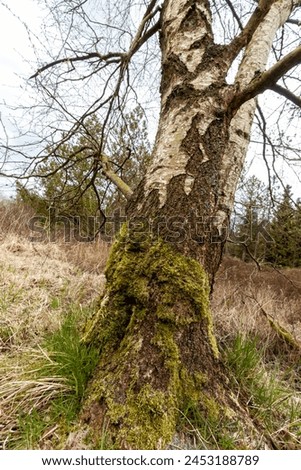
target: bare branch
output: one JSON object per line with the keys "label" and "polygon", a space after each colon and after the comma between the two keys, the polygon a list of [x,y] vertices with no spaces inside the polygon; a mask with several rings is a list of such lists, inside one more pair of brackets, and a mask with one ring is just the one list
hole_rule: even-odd
{"label": "bare branch", "polygon": [[105,55],[102,55],[97,52],[92,52],[84,55],[66,58],[56,60],[47,64],[36,71],[37,72],[28,78],[31,79],[35,78],[43,72],[48,69],[64,63],[69,64],[67,63],[73,64],[74,62],[85,61],[92,59],[98,59],[98,61],[107,61],[110,59],[115,58],[121,61],[125,55],[124,53],[118,52],[109,53]]}
{"label": "bare branch", "polygon": [[64,63],[73,65],[74,62],[79,62],[88,61],[92,59],[96,59],[100,62],[106,62],[113,58],[118,62],[128,63],[132,57],[148,39],[158,31],[160,26],[160,20],[148,30],[147,26],[157,13],[161,11],[161,7],[154,8],[158,0],[152,0],[147,9],[139,26],[135,36],[127,53],[119,52],[110,52],[103,55],[98,52],[93,52],[78,56],[71,57],[67,57],[53,61],[39,68],[29,79],[35,78],[43,72],[51,68]]}
{"label": "bare branch", "polygon": [[301,20],[293,19],[288,19],[286,23],[293,24],[299,26],[301,26]]}
{"label": "bare branch", "polygon": [[301,107],[301,98],[297,96],[289,90],[277,84],[274,85],[270,87],[270,89],[275,92],[283,96],[295,104],[296,106]]}
{"label": "bare branch", "polygon": [[227,4],[239,26],[240,30],[243,30],[243,25],[238,14],[237,13],[235,8],[230,0],[226,0],[226,4]]}
{"label": "bare branch", "polygon": [[[268,176],[268,187],[269,195],[273,205],[274,205],[274,199],[272,187],[272,182],[271,171],[268,163],[267,156],[267,142],[268,140],[266,120],[263,112],[261,108],[257,102],[257,111],[259,115],[260,120],[256,114],[256,118],[258,119],[258,124],[263,137],[262,156],[267,170]],[[261,118],[261,123],[260,121]]]}
{"label": "bare branch", "polygon": [[[144,35],[135,43],[133,43],[129,52],[128,56],[131,57],[133,56],[135,52],[137,52],[146,41],[157,32],[159,31],[161,22],[159,19],[158,22],[153,25],[150,29],[146,31]],[[159,11],[159,10],[160,9],[156,10]]]}
{"label": "bare branch", "polygon": [[265,317],[268,321],[271,327],[277,335],[279,339],[283,341],[286,345],[300,353],[301,346],[297,339],[281,324],[277,321],[276,321],[274,317],[264,309],[262,305],[257,299],[254,295],[252,296],[248,296],[251,298],[255,301],[260,311]]}
{"label": "bare branch", "polygon": [[104,174],[112,183],[116,185],[116,186],[124,196],[128,199],[132,196],[133,192],[133,190],[114,172],[111,167],[109,159],[107,156],[102,154],[100,158],[102,165],[102,170]]}
{"label": "bare branch", "polygon": [[259,271],[261,271],[261,266],[257,259],[254,257],[249,248],[247,244],[243,242],[236,242],[231,239],[232,238],[227,238],[227,242],[236,245],[243,246],[246,252],[252,260],[256,265]]}
{"label": "bare branch", "polygon": [[144,43],[149,37],[157,32],[159,28],[160,21],[157,22],[151,29],[152,32],[145,30],[149,21],[162,9],[158,7],[153,11],[152,11],[158,0],[152,0],[147,9],[140,24],[135,36],[133,40],[127,55],[128,61],[133,55]]}
{"label": "bare branch", "polygon": [[[229,46],[230,56],[233,60],[241,50],[243,48],[249,43],[253,36],[257,28],[261,23],[264,18],[269,11],[273,2],[266,0],[262,0],[256,8],[254,12],[249,19],[245,27],[243,29],[240,21],[238,24],[242,30],[240,34],[235,38]],[[230,7],[231,2],[227,1],[227,3]],[[232,12],[233,5],[231,10]]]}

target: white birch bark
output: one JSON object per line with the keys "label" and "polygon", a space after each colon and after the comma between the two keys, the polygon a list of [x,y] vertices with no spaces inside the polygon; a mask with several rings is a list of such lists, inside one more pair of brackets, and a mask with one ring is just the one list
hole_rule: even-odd
{"label": "white birch bark", "polygon": [[[156,142],[153,163],[149,170],[145,187],[146,196],[154,189],[159,190],[160,203],[162,207],[166,199],[166,191],[170,179],[184,173],[187,160],[187,155],[180,147],[191,126],[192,120],[196,113],[204,109],[211,104],[196,102],[194,108],[187,112],[185,102],[182,107],[172,109],[160,122]],[[208,27],[205,20],[202,26],[183,34],[181,25],[187,14],[187,2],[183,0],[173,0],[167,1],[163,17],[163,21],[165,29],[165,34],[168,39],[166,48],[162,50],[162,58],[163,68],[167,57],[171,54],[177,56],[189,72],[194,72],[199,64],[206,49],[204,45],[194,50],[189,49],[192,44],[198,41],[202,42],[208,33]],[[161,113],[163,112],[170,96],[176,86],[181,84],[182,80],[180,76],[175,75],[168,86],[161,98]],[[192,84],[193,88],[204,89],[212,83],[213,70],[209,70]],[[210,11],[204,6],[204,2],[196,1],[196,8],[211,25]],[[184,191],[188,194],[194,181],[192,175],[187,175],[187,180]],[[202,132],[205,131],[211,119],[204,120]],[[210,40],[214,41],[212,33]]]}
{"label": "white birch bark", "polygon": [[[162,110],[163,116],[160,123],[152,165],[148,173],[145,189],[147,195],[154,189],[159,190],[160,206],[164,205],[169,182],[174,177],[182,174],[186,175],[184,190],[187,195],[191,191],[194,181],[193,175],[187,174],[186,167],[189,157],[182,147],[182,143],[190,128],[193,119],[197,113],[202,114],[203,118],[198,125],[199,134],[204,135],[213,121],[215,112],[219,105],[219,100],[211,96],[201,96],[188,110],[184,103],[177,108],[170,108],[170,112],[164,116],[164,110],[172,93],[181,83],[181,75],[173,77],[162,97]],[[200,11],[204,17],[203,29],[199,27],[184,36],[180,26],[187,13],[186,2],[182,0],[167,1],[163,19],[166,29],[165,35],[169,37],[166,47],[162,52],[163,56],[163,67],[165,59],[171,53],[177,56],[189,72],[195,72],[206,50],[203,38],[207,35],[211,39],[206,20],[210,23],[210,12],[204,6],[205,2],[196,1],[196,9]],[[220,171],[221,180],[219,201],[223,209],[218,209],[216,213],[219,224],[227,218],[227,209],[231,209],[237,182],[249,144],[249,137],[256,107],[256,100],[251,100],[243,105],[232,119],[230,126],[230,133],[228,145],[223,158],[224,164]],[[266,66],[271,49],[272,43],[278,30],[287,19],[292,9],[292,2],[288,0],[278,0],[271,7],[269,12],[261,23],[247,47],[236,77],[235,86],[241,90],[251,81],[257,71],[263,71]],[[215,83],[221,74],[220,64],[212,62],[207,70],[203,70],[190,81],[191,90],[206,90]],[[191,44],[200,40],[201,47],[191,50]],[[203,164],[207,161],[206,153],[200,141],[200,149],[204,154]],[[227,64],[224,68],[229,68],[231,64]]]}
{"label": "white birch bark", "polygon": [[[266,67],[272,46],[273,41],[278,30],[287,20],[292,10],[292,2],[289,0],[279,0],[272,5],[269,12],[254,34],[252,39],[247,47],[242,61],[239,67],[235,81],[235,85],[241,90],[247,86],[258,72],[263,72]],[[257,103],[255,98],[243,104],[231,121],[229,142],[224,161],[224,167],[221,171],[224,181],[223,185],[224,189],[221,197],[222,205],[231,209],[233,205],[235,191],[248,148],[250,134]],[[221,218],[226,217],[226,214],[221,214]]]}

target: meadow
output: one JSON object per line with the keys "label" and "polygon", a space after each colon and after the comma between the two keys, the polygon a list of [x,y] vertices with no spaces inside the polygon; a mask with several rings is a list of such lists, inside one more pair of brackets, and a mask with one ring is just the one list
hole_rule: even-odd
{"label": "meadow", "polygon": [[[109,244],[99,239],[89,243],[81,243],[74,240],[67,243],[59,236],[54,243],[47,240],[33,242],[28,222],[33,215],[29,209],[17,203],[1,203],[0,208],[0,449],[40,449],[89,448],[88,444],[73,442],[72,430],[76,423],[86,384],[97,363],[97,351],[87,347],[82,339],[85,324],[99,305],[105,282],[104,271],[110,248]],[[178,432],[170,448],[223,449],[247,448],[301,449],[301,382],[300,378],[301,324],[301,269],[277,269],[270,266],[261,266],[225,256],[217,277],[212,300],[212,312],[221,355],[229,371],[229,385],[239,404],[245,406],[262,439],[245,432],[243,423],[223,422],[213,413],[205,419],[196,407],[191,406],[180,419]],[[112,448],[105,428],[98,449]]]}

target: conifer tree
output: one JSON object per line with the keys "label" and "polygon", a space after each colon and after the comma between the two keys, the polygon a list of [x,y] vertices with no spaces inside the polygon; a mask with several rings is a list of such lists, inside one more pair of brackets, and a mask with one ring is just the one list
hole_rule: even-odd
{"label": "conifer tree", "polygon": [[300,217],[300,202],[295,206],[293,202],[291,186],[287,185],[284,190],[283,195],[278,207],[275,212],[273,219],[269,227],[269,232],[272,238],[273,242],[268,245],[266,257],[266,261],[278,266],[285,266],[296,267],[301,265],[300,248],[300,238],[301,234]]}
{"label": "conifer tree", "polygon": [[[102,126],[98,118],[94,116],[89,119],[84,130],[76,135],[72,142],[62,144],[55,151],[49,147],[49,157],[36,168],[35,188],[29,188],[17,181],[17,198],[31,207],[46,220],[70,224],[76,227],[75,236],[82,241],[93,238],[104,225],[107,216],[116,211],[123,214],[126,200],[117,187],[110,182],[102,168],[95,165],[95,158],[96,146],[102,132]],[[143,176],[150,158],[150,147],[147,136],[146,124],[141,109],[137,108],[125,115],[124,122],[114,129],[106,143],[109,161],[113,162],[115,172],[120,175],[126,183],[130,182],[135,187]]]}
{"label": "conifer tree", "polygon": [[237,193],[237,197],[230,239],[231,243],[229,245],[228,253],[247,261],[253,258],[262,262],[265,256],[266,245],[269,241],[270,237],[266,229],[268,224],[272,208],[272,202],[266,185],[254,175],[241,182],[240,187]]}

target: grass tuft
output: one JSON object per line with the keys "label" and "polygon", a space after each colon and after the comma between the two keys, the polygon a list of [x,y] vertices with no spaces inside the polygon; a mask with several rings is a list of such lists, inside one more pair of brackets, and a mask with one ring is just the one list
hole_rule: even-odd
{"label": "grass tuft", "polygon": [[59,329],[47,338],[45,342],[45,348],[49,359],[41,369],[42,374],[64,377],[67,383],[73,391],[76,397],[80,400],[82,397],[88,380],[97,363],[98,357],[98,350],[86,345],[81,340],[81,336],[79,330],[77,315],[73,313],[68,315]]}
{"label": "grass tuft", "polygon": [[38,449],[45,433],[49,439],[49,430],[56,429],[56,436],[60,433],[69,431],[76,419],[87,382],[97,363],[98,355],[97,350],[87,346],[81,341],[78,318],[78,312],[71,312],[67,316],[59,329],[47,337],[39,350],[31,350],[27,355],[25,364],[5,372],[0,382],[0,401],[8,421],[0,430],[0,448],[2,443],[2,448],[19,449]]}
{"label": "grass tuft", "polygon": [[[265,353],[264,349],[260,347],[258,338],[243,337],[240,333],[224,350],[225,361],[229,368],[230,372],[230,376],[235,384],[240,402],[245,402],[251,416],[262,428],[269,437],[272,442],[272,446],[277,449],[296,448],[300,448],[301,444],[301,394],[296,391],[293,383],[287,380],[286,376],[277,363],[273,363],[273,367],[265,361]],[[289,434],[283,431],[289,429]]]}

